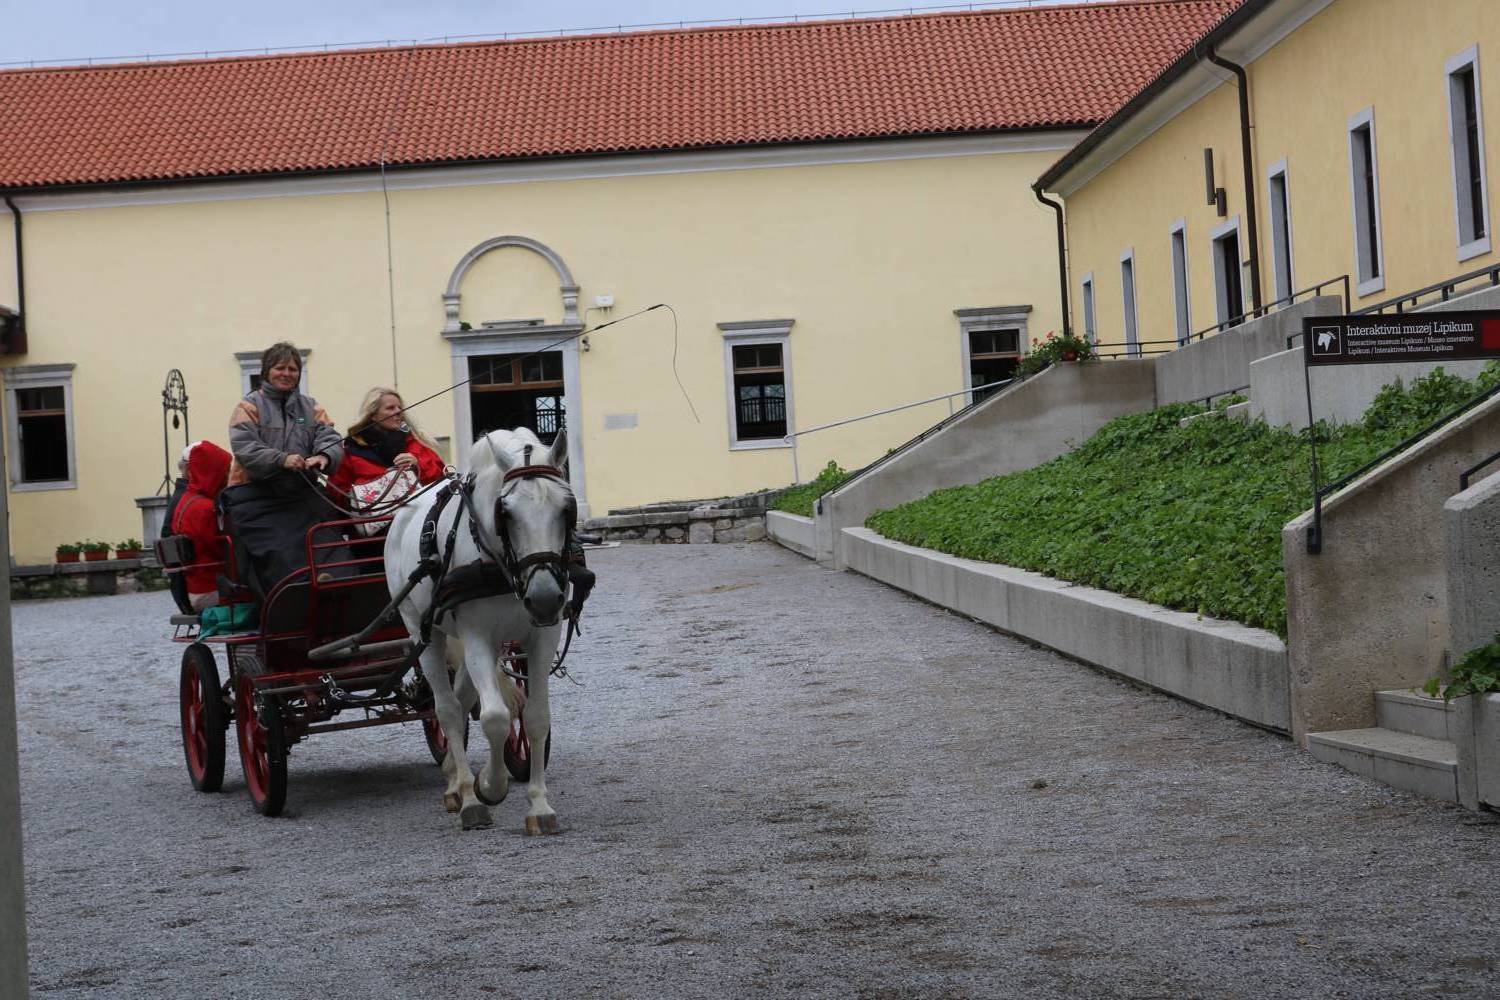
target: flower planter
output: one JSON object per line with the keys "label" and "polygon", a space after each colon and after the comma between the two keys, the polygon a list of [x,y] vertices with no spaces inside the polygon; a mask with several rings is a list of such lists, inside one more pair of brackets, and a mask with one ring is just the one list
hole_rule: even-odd
{"label": "flower planter", "polygon": [[108,559],[109,555],[109,550],[92,550],[83,552],[84,561],[88,562],[93,561],[104,561]]}
{"label": "flower planter", "polygon": [[76,552],[65,552],[59,551],[55,553],[55,561],[58,563],[75,563],[80,561],[80,553]]}
{"label": "flower planter", "polygon": [[126,559],[140,559],[143,551],[139,549],[116,549],[114,558],[123,560]]}

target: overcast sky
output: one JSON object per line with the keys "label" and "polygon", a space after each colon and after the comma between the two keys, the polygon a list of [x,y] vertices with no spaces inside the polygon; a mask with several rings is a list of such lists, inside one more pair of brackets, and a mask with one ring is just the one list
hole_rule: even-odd
{"label": "overcast sky", "polygon": [[[445,36],[540,32],[671,21],[784,18],[893,8],[892,0],[553,0],[255,0],[227,3],[199,0],[0,0],[0,63],[76,61],[92,58],[303,46],[398,39],[435,39]],[[1019,5],[1027,0],[993,0],[974,4],[979,7]]]}

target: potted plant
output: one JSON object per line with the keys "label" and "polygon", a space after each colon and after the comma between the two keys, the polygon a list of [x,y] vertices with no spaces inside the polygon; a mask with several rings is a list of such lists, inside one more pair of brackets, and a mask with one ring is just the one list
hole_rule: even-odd
{"label": "potted plant", "polygon": [[142,554],[143,545],[140,540],[134,538],[115,543],[115,559],[139,559]]}
{"label": "potted plant", "polygon": [[1013,376],[1019,380],[1030,377],[1059,362],[1074,362],[1092,360],[1096,355],[1094,347],[1087,340],[1070,333],[1060,337],[1050,331],[1042,340],[1033,340],[1031,350],[1021,359]]}
{"label": "potted plant", "polygon": [[84,561],[102,561],[108,558],[110,550],[110,543],[92,540],[86,540],[81,543]]}
{"label": "potted plant", "polygon": [[56,563],[76,563],[80,560],[81,543],[61,543],[56,547],[55,558]]}

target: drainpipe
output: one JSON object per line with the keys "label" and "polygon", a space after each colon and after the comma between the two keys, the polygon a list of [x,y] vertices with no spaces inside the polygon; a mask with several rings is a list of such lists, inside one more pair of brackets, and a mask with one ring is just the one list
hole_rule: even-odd
{"label": "drainpipe", "polygon": [[26,352],[26,316],[23,241],[23,225],[22,216],[11,196],[7,194],[3,200],[14,217],[14,233],[17,276],[17,303],[16,332],[11,344],[5,345],[8,349],[6,353],[19,354]]}
{"label": "drainpipe", "polygon": [[1065,233],[1063,207],[1060,203],[1048,199],[1040,188],[1034,186],[1033,191],[1038,201],[1055,211],[1057,218],[1057,239],[1063,332],[1064,337],[1071,334],[1071,327],[1069,305],[1067,264],[1065,248]]}
{"label": "drainpipe", "polygon": [[1241,142],[1244,179],[1246,211],[1248,218],[1248,228],[1250,279],[1253,311],[1258,314],[1262,307],[1257,213],[1255,196],[1256,186],[1253,162],[1249,100],[1247,75],[1243,67],[1220,57],[1211,44],[1206,51],[1206,58],[1214,64],[1235,74],[1238,82]]}

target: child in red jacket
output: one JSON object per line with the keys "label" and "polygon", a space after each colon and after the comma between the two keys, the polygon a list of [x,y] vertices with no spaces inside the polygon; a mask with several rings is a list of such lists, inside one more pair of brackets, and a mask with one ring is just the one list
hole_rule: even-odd
{"label": "child in red jacket", "polygon": [[172,534],[188,536],[192,541],[194,553],[193,567],[186,570],[188,598],[195,612],[218,603],[217,577],[225,571],[226,546],[218,524],[215,503],[228,478],[232,456],[226,450],[208,441],[198,441],[189,448],[186,463],[186,490],[173,512],[169,529]]}

